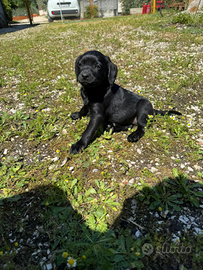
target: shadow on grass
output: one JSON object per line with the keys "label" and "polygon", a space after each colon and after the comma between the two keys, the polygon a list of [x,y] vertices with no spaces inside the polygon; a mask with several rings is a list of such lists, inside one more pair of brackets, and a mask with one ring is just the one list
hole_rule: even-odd
{"label": "shadow on grass", "polygon": [[41,24],[35,24],[31,25],[28,23],[13,23],[8,26],[10,27],[4,28],[0,28],[0,36],[1,34],[5,34],[7,33],[19,31],[29,28],[34,27],[39,25]]}
{"label": "shadow on grass", "polygon": [[[152,188],[145,187],[130,198],[126,199],[121,214],[116,220],[113,226],[104,233],[92,230],[88,228],[82,215],[75,211],[68,200],[65,191],[53,185],[41,186],[29,191],[0,201],[0,269],[14,270],[33,269],[67,269],[67,260],[70,256],[77,261],[76,269],[150,269],[154,270],[191,269],[202,269],[203,255],[202,248],[203,242],[202,235],[194,231],[203,226],[201,209],[194,204],[192,198],[196,199],[198,204],[202,203],[201,196],[202,186],[192,181],[187,182],[185,188],[190,188],[185,191],[176,185],[178,179],[168,179]],[[174,193],[169,192],[168,187],[169,181],[173,182]],[[166,202],[169,208],[175,210],[170,212],[161,210],[161,207],[166,207]]]}

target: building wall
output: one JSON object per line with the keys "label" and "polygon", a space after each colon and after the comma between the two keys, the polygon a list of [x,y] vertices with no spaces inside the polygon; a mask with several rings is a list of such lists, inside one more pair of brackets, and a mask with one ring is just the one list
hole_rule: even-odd
{"label": "building wall", "polygon": [[197,10],[200,11],[203,6],[203,0],[190,0],[189,3],[187,10],[187,12],[191,12],[193,13],[197,11]]}
{"label": "building wall", "polygon": [[[93,5],[97,5],[98,7],[99,13],[99,17],[110,17],[117,16],[118,14],[118,0],[93,0]],[[89,0],[82,0],[81,3],[81,16],[82,18],[85,11],[85,7],[89,5],[90,4]]]}
{"label": "building wall", "polygon": [[0,1],[0,28],[8,27],[7,26],[7,22],[4,12],[2,5],[1,0]]}

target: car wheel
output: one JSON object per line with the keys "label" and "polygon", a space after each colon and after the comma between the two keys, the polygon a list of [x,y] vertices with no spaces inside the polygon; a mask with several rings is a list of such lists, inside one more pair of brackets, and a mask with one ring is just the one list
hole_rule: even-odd
{"label": "car wheel", "polygon": [[48,22],[51,22],[49,23],[53,22],[53,19],[52,18],[48,16]]}

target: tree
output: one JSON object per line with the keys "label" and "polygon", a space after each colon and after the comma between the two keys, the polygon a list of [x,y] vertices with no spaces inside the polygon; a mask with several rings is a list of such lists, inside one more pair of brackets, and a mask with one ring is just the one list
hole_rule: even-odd
{"label": "tree", "polygon": [[[25,14],[27,15],[28,13],[26,5],[25,0],[12,0],[16,6],[18,8],[13,9],[12,11],[12,15],[15,16],[24,16]],[[39,13],[37,1],[35,0],[27,0],[28,5],[30,8],[31,15],[32,14],[36,14],[34,13],[38,14]]]}
{"label": "tree", "polygon": [[37,0],[38,9],[40,10],[44,9],[42,10],[46,10],[47,9],[47,5],[43,3],[46,1],[42,0]]}
{"label": "tree", "polygon": [[[23,0],[10,0],[8,1],[13,1],[13,2],[18,8],[22,8],[26,6],[25,3],[25,1]],[[30,0],[28,1],[31,6],[38,7],[37,2],[37,0]]]}
{"label": "tree", "polygon": [[12,9],[18,8],[17,7],[13,0],[2,0],[2,4],[5,14],[7,21],[12,21]]}

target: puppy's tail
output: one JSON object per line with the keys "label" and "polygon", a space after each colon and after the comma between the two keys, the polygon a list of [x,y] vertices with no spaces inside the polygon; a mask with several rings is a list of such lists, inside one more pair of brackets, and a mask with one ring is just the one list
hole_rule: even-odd
{"label": "puppy's tail", "polygon": [[183,115],[179,112],[174,110],[165,111],[159,110],[155,110],[154,108],[154,113],[155,115],[159,114],[163,116],[166,114],[171,115],[173,114],[178,115]]}

